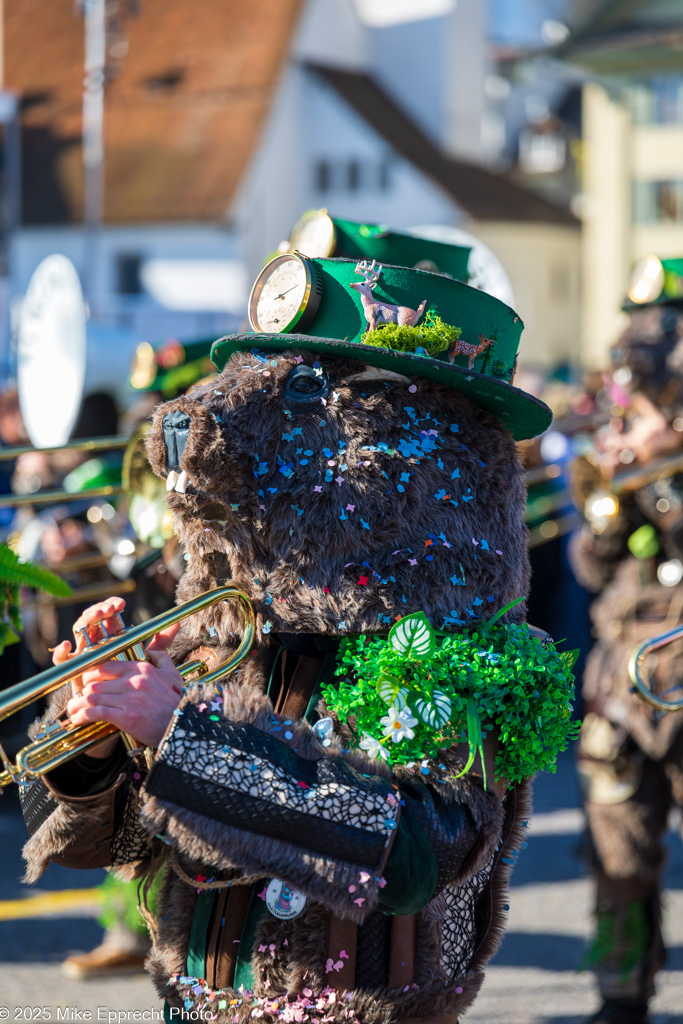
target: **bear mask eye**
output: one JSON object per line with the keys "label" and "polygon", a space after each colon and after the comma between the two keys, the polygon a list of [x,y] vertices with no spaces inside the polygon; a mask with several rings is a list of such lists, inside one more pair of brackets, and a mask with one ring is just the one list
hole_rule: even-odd
{"label": "bear mask eye", "polygon": [[298,365],[290,371],[284,386],[283,398],[287,408],[296,413],[309,411],[319,406],[321,399],[326,399],[330,392],[330,382],[324,370],[316,370],[309,366],[303,365]]}

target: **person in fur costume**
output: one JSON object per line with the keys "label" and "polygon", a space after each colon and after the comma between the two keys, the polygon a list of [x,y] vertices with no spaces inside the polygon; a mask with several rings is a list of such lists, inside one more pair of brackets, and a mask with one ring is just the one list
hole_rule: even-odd
{"label": "person in fur costume", "polygon": [[[680,624],[683,610],[683,474],[668,472],[620,498],[618,515],[595,518],[573,538],[572,561],[581,583],[599,594],[591,610],[597,642],[588,659],[583,684],[586,712],[578,750],[579,777],[585,796],[587,851],[596,886],[596,935],[585,962],[595,970],[603,1005],[591,1019],[596,1024],[646,1024],[656,974],[665,961],[661,927],[661,874],[665,858],[663,844],[670,808],[683,805],[683,715],[658,713],[636,696],[628,672],[629,657],[637,645]],[[602,467],[609,477],[623,469],[646,468],[682,452],[683,322],[681,306],[660,300],[632,310],[629,324],[614,349],[614,400],[626,407],[626,418],[615,422],[598,441]],[[677,649],[668,647],[653,658],[655,688],[662,693],[675,691],[683,680]]]}
{"label": "person in fur costume", "polygon": [[[520,625],[528,582],[524,479],[514,441],[544,429],[551,420],[547,407],[510,384],[522,324],[511,308],[442,275],[385,266],[375,287],[385,308],[439,307],[425,328],[394,325],[368,336],[355,260],[306,260],[321,298],[306,334],[257,332],[220,339],[212,348],[217,377],[157,409],[147,444],[150,464],[165,479],[188,566],[176,592],[179,602],[229,582],[250,597],[256,617],[256,641],[249,655],[219,686],[184,685],[175,665],[198,658],[212,666],[235,651],[244,627],[238,602],[215,605],[154,638],[145,663],[108,662],[88,671],[50,714],[65,708],[74,723],[110,720],[146,749],[128,754],[116,737],[36,781],[25,793],[27,879],[36,880],[50,860],[73,866],[106,866],[127,877],[143,877],[164,864],[149,968],[172,1021],[195,1011],[224,1023],[252,1020],[454,1024],[471,1004],[502,934],[506,883],[529,809],[529,786],[522,772],[509,784],[497,759],[505,740],[469,700],[467,714],[479,752],[477,762],[460,726],[444,739],[459,691],[447,672],[414,714],[394,676],[384,717],[357,734],[363,706],[345,718],[320,702],[337,693],[340,641],[386,645],[384,639],[419,610],[432,659],[466,629],[504,612],[502,621],[543,660],[551,650]],[[462,680],[475,660],[494,673],[504,656],[476,641]],[[106,621],[124,605],[116,598],[90,609],[80,624]],[[397,756],[425,735],[424,755],[417,761]],[[278,311],[288,284],[280,281],[270,296]],[[412,640],[412,672],[427,663]],[[54,652],[57,662],[69,656],[68,642]],[[480,332],[490,342],[474,355]],[[352,679],[339,694],[356,694]]]}

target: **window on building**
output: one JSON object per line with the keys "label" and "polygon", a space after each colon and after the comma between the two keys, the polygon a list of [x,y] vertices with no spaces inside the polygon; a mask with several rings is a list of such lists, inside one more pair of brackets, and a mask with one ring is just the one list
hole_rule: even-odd
{"label": "window on building", "polygon": [[634,123],[638,125],[660,125],[683,124],[683,75],[672,74],[656,76],[650,79],[634,83],[626,88],[625,93],[626,103],[630,110]]}
{"label": "window on building", "polygon": [[140,275],[142,259],[139,254],[119,254],[116,259],[117,293],[125,295],[137,295],[142,293],[143,289]]}
{"label": "window on building", "polygon": [[313,166],[313,183],[316,190],[321,193],[338,192],[385,192],[391,189],[391,159],[387,156],[380,160],[363,159],[354,157],[344,160],[332,160],[325,158],[318,159]]}
{"label": "window on building", "polygon": [[639,181],[633,183],[633,220],[638,223],[683,223],[683,179],[677,179],[666,181]]}

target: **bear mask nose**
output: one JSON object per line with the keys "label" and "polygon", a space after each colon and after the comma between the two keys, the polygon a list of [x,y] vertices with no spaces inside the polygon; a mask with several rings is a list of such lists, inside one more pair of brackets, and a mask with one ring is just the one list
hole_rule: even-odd
{"label": "bear mask nose", "polygon": [[166,470],[179,472],[181,459],[188,441],[191,418],[189,414],[181,410],[174,410],[163,417],[162,425],[166,457]]}

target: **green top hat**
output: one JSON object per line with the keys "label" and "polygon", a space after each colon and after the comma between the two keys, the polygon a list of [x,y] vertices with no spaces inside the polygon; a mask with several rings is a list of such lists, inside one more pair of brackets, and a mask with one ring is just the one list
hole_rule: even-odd
{"label": "green top hat", "polygon": [[137,391],[160,391],[165,398],[171,398],[184,391],[213,370],[210,355],[211,347],[214,339],[203,339],[181,342],[175,339],[169,339],[153,347],[149,342],[141,342],[136,349],[130,373],[130,384]]}
{"label": "green top hat", "polygon": [[649,255],[636,263],[632,271],[627,299],[625,300],[622,309],[629,311],[646,305],[683,303],[683,259],[679,258],[661,259],[654,255]]}
{"label": "green top hat", "polygon": [[309,257],[343,257],[372,260],[445,274],[462,281],[468,281],[468,262],[471,248],[440,242],[390,230],[386,225],[361,223],[330,217],[326,209],[306,211],[292,230],[289,244],[292,251],[298,251]]}
{"label": "green top hat", "polygon": [[[233,352],[256,348],[273,351],[304,348],[319,353],[351,358],[410,377],[423,377],[453,388],[481,407],[493,412],[519,441],[545,431],[553,418],[550,410],[543,402],[511,385],[522,324],[514,310],[488,294],[447,277],[423,271],[395,266],[380,266],[343,259],[308,259],[297,253],[277,256],[259,274],[250,299],[250,319],[256,333],[225,336],[213,344],[210,356],[220,372]],[[384,325],[368,331],[368,320]],[[385,321],[393,315],[398,316],[398,326]]]}

